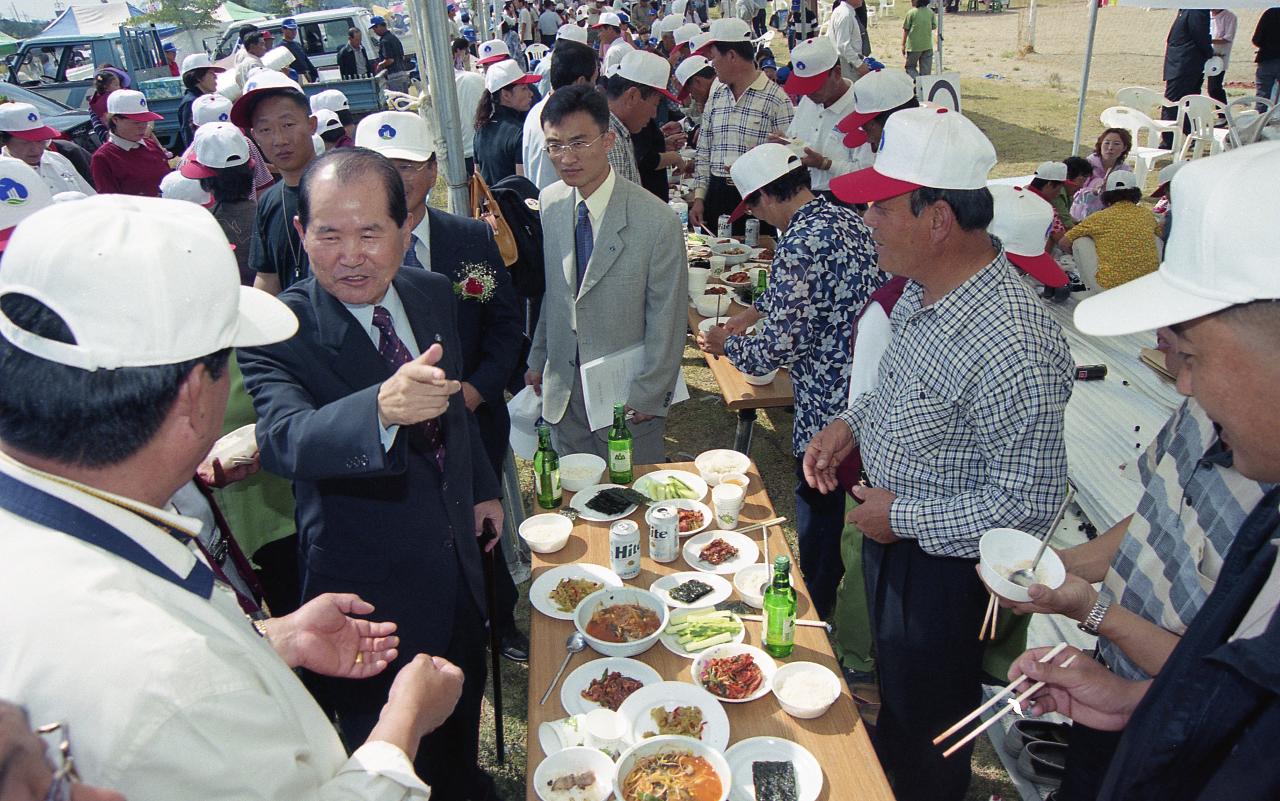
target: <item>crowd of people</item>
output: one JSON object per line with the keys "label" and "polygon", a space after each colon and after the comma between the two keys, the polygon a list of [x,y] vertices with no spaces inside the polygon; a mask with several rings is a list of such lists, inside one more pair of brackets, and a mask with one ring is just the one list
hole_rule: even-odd
{"label": "crowd of people", "polygon": [[[1263,223],[1280,175],[1280,145],[1254,145],[1160,173],[1158,218],[1128,168],[1129,132],[1107,128],[1087,157],[1044,162],[1024,187],[988,185],[998,155],[984,131],[963,114],[916,100],[935,23],[925,0],[915,3],[903,31],[904,69],[885,68],[871,56],[861,0],[836,0],[829,33],[797,40],[784,70],[758,42],[764,5],[725,2],[714,20],[696,0],[611,7],[513,1],[496,10],[507,35],[476,44],[450,6],[468,171],[489,188],[520,190],[541,234],[535,251],[509,256],[490,225],[430,206],[440,162],[433,125],[417,112],[377,112],[356,120],[341,91],[306,92],[247,30],[228,93],[221,68],[199,53],[170,63],[186,88],[178,153],[165,152],[148,129],[155,116],[123,72],[103,70],[92,102],[104,141],[85,166],[58,151],[35,107],[0,103],[0,522],[0,584],[9,607],[0,630],[0,798],[119,798],[371,798],[500,799],[478,758],[489,627],[505,658],[526,661],[530,644],[515,622],[517,590],[502,554],[501,476],[509,439],[508,395],[531,387],[559,452],[608,454],[607,430],[588,408],[583,365],[640,349],[624,398],[637,464],[667,461],[666,419],[679,399],[690,274],[684,234],[702,227],[773,236],[768,285],[750,307],[696,337],[697,346],[752,376],[787,367],[795,393],[791,449],[800,568],[817,614],[834,622],[839,653],[852,672],[874,668],[882,705],[872,743],[897,798],[940,801],[965,797],[972,746],[945,760],[931,738],[978,704],[989,665],[975,632],[989,595],[975,572],[980,534],[1000,526],[1045,535],[1068,487],[1064,420],[1075,368],[1066,338],[1038,292],[1085,284],[1076,327],[1094,337],[1154,329],[1185,400],[1140,461],[1143,501],[1093,541],[1060,553],[1069,577],[1056,590],[1037,584],[1016,612],[1066,614],[1099,640],[1095,655],[1060,668],[1012,634],[1008,670],[1046,682],[1031,707],[1073,717],[1061,800],[1276,796],[1280,771],[1266,756],[1280,725],[1275,677],[1280,444],[1269,407],[1280,388],[1277,232]],[[339,59],[344,74],[386,69],[388,88],[408,88],[403,48],[379,17],[373,54],[354,28]],[[1092,249],[1096,265],[1073,280],[1054,259]],[[487,561],[493,560],[496,603],[484,595]],[[249,424],[251,447],[227,456]]]}

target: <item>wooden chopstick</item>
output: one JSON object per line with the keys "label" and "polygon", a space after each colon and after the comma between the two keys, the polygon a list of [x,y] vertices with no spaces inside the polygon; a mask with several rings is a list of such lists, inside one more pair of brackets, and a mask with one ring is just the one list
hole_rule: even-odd
{"label": "wooden chopstick", "polygon": [[[943,758],[948,757],[984,731],[996,722],[1012,708],[1038,691],[1046,684],[1042,681],[1037,681],[998,711],[955,744],[943,752]],[[1071,665],[1077,656],[1073,654],[1058,667],[1065,668]]]}
{"label": "wooden chopstick", "polygon": [[995,604],[995,595],[989,591],[989,597],[988,601],[980,629],[979,636],[980,641],[985,639],[986,632],[988,625],[988,621],[992,614],[993,607]]}
{"label": "wooden chopstick", "polygon": [[987,639],[993,641],[996,639],[997,625],[1000,607],[997,599],[994,593],[992,593],[992,610],[990,622],[990,627]]}
{"label": "wooden chopstick", "polygon": [[[935,746],[995,704],[1002,698],[1010,693],[1027,678],[1024,674],[1012,682],[991,698],[948,729],[933,739],[932,742]],[[1068,646],[1065,642],[1060,643],[1049,651],[1038,662],[1049,662]]]}
{"label": "wooden chopstick", "polygon": [[[812,627],[817,628],[830,629],[830,625],[824,621],[820,620],[795,619],[794,624],[798,626]],[[737,616],[744,621],[763,622],[763,615],[747,614],[741,614]]]}
{"label": "wooden chopstick", "polygon": [[735,530],[738,533],[750,531],[758,527],[766,527],[780,524],[787,521],[787,517],[777,517],[763,521],[750,524]]}

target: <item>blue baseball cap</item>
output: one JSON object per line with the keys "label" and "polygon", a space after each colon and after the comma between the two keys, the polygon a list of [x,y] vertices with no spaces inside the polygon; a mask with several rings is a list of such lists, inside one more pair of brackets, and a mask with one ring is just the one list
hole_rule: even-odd
{"label": "blue baseball cap", "polygon": [[293,30],[297,30],[299,26],[295,18],[287,18],[282,21],[281,26],[284,29]]}
{"label": "blue baseball cap", "polygon": [[777,74],[778,84],[784,84],[791,75],[791,68],[788,66],[784,66],[778,69]]}
{"label": "blue baseball cap", "polygon": [[166,42],[163,46],[163,51],[176,52],[178,47],[171,42]]}
{"label": "blue baseball cap", "polygon": [[375,27],[386,24],[385,19],[381,16],[372,16],[369,22],[370,27]]}
{"label": "blue baseball cap", "polygon": [[758,68],[762,70],[771,69],[777,70],[777,65],[775,59],[770,57],[765,57],[760,60]]}

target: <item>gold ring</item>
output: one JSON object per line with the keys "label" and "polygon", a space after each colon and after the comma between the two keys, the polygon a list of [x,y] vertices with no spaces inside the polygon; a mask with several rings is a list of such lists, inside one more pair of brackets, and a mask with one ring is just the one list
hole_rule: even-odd
{"label": "gold ring", "polygon": [[361,664],[363,661],[363,652],[357,652],[355,659],[355,664]]}

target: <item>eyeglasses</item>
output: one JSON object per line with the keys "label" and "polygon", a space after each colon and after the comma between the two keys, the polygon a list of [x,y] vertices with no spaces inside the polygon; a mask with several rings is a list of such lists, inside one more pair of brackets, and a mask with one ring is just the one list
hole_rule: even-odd
{"label": "eyeglasses", "polygon": [[420,163],[398,164],[394,165],[396,169],[402,177],[411,177],[425,170],[434,161],[434,155],[432,158]]}
{"label": "eyeglasses", "polygon": [[71,801],[71,785],[80,781],[71,751],[69,725],[61,722],[36,727],[36,731],[51,748],[55,749],[58,755],[57,764],[45,801]]}
{"label": "eyeglasses", "polygon": [[580,141],[563,144],[556,143],[544,145],[543,150],[551,159],[563,157],[566,153],[571,152],[578,155],[598,142],[606,135],[607,130],[591,141],[585,142]]}

